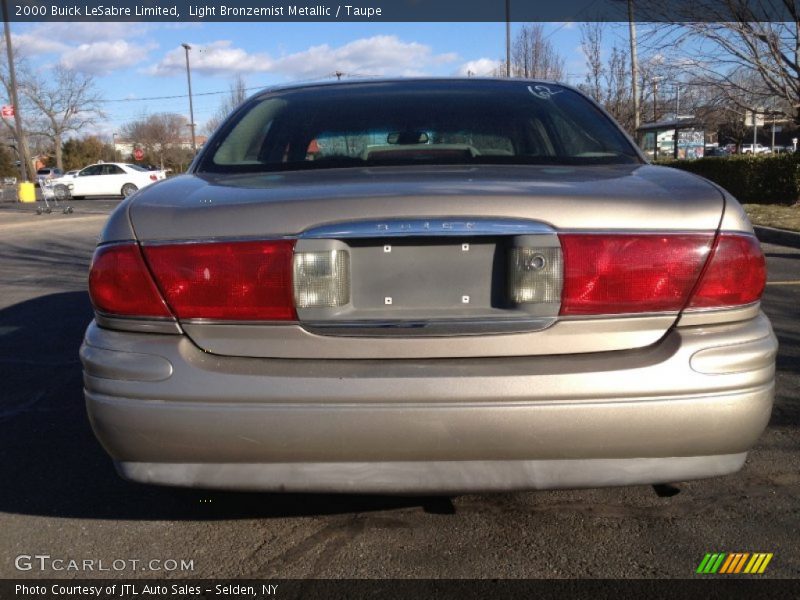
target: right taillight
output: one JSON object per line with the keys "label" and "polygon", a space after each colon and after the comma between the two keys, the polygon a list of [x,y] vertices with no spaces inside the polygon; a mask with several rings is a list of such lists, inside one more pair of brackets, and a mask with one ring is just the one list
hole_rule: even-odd
{"label": "right taillight", "polygon": [[707,265],[696,288],[687,306],[688,309],[722,308],[750,304],[760,299],[766,283],[766,264],[758,240],[752,235],[722,232],[717,238]]}
{"label": "right taillight", "polygon": [[97,247],[93,257],[89,277],[89,292],[92,303],[97,311],[108,315],[128,317],[168,317],[172,316],[160,295],[145,264],[139,247],[135,242]]}
{"label": "right taillight", "polygon": [[97,311],[108,315],[126,317],[176,317],[180,319],[206,319],[240,321],[292,321],[297,319],[293,296],[292,275],[294,240],[271,240],[165,244],[141,247],[133,242],[99,247],[95,253],[90,272],[89,283],[91,299]]}
{"label": "right taillight", "polygon": [[294,240],[276,240],[272,241],[243,241],[173,244],[145,246],[143,251],[155,279],[169,306],[178,318],[247,321],[291,321],[297,319],[293,298],[292,272]]}

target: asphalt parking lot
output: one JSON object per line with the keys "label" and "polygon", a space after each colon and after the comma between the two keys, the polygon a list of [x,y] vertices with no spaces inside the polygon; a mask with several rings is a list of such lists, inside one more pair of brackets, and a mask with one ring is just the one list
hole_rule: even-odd
{"label": "asphalt parking lot", "polygon": [[130,567],[111,574],[122,577],[267,578],[502,578],[583,577],[690,578],[706,552],[769,552],[775,554],[764,577],[800,578],[800,548],[797,543],[800,501],[800,250],[765,244],[770,280],[763,303],[780,340],[776,404],[769,427],[740,474],[656,489],[650,487],[481,495],[440,498],[208,493],[141,486],[121,481],[91,432],[84,411],[78,348],[91,311],[84,283],[95,240],[114,201],[73,201],[74,214],[36,215],[18,205],[0,205],[0,483],[0,578],[20,578],[109,576],[95,571],[17,570],[14,560],[20,555],[47,554],[54,557],[111,561],[119,559],[192,561],[191,569],[152,570]]}

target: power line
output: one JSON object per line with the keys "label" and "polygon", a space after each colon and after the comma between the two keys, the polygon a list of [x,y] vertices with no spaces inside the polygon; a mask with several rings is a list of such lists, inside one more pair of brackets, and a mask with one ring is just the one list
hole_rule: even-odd
{"label": "power line", "polygon": [[[100,100],[99,103],[110,103],[133,102],[159,100],[178,99],[187,98],[189,94],[179,94],[181,95],[161,96],[155,97],[133,98],[114,99],[106,100]],[[207,96],[225,94],[230,93],[230,90],[224,90],[222,91],[218,91],[198,93],[194,93],[193,96]],[[263,89],[268,86],[255,86],[253,87],[244,88],[245,91]]]}
{"label": "power line", "polygon": [[[542,40],[546,40],[565,27],[569,24],[574,24],[575,20],[571,21],[566,21],[549,33],[544,36]],[[573,20],[580,16],[591,8],[595,4],[599,1],[597,0],[591,0],[586,6],[578,11],[573,17]]]}
{"label": "power line", "polygon": [[[99,100],[100,103],[112,103],[133,102],[159,100],[180,99],[189,97],[187,93],[178,95],[138,98],[128,98],[104,100]],[[337,73],[339,78],[343,76],[347,78],[373,78],[379,76],[371,74],[356,73],[333,72],[327,74],[322,77],[337,77]],[[193,93],[193,97],[202,96],[208,96],[224,94],[228,94],[232,91],[228,89],[226,90],[197,93]],[[299,84],[316,82],[321,81],[320,77],[316,77],[308,79],[292,81],[292,84]],[[243,88],[244,91],[262,90],[271,87],[268,85],[260,85]]]}

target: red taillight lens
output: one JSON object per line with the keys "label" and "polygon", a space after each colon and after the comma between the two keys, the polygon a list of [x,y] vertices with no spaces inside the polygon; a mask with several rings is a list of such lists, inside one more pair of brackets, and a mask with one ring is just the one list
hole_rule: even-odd
{"label": "red taillight lens", "polygon": [[172,316],[161,297],[150,275],[142,257],[139,246],[134,243],[98,247],[94,253],[89,278],[89,291],[92,302],[97,311],[108,314],[124,316],[167,317]]}
{"label": "red taillight lens", "polygon": [[149,177],[151,181],[155,181],[154,182],[158,180],[158,178],[156,174],[151,174]]}
{"label": "red taillight lens", "polygon": [[616,314],[671,311],[679,311],[684,307],[706,261],[713,239],[713,234],[561,234],[560,238],[564,263],[564,280],[560,315]]}
{"label": "red taillight lens", "polygon": [[750,304],[760,299],[766,283],[766,267],[764,257],[757,239],[751,235],[728,233],[723,233],[717,238],[708,264],[687,308],[708,308],[725,307]]}
{"label": "red taillight lens", "polygon": [[297,320],[293,302],[292,279],[293,240],[281,241],[197,243],[144,247],[145,257],[168,304],[178,318],[197,318],[235,320]]}

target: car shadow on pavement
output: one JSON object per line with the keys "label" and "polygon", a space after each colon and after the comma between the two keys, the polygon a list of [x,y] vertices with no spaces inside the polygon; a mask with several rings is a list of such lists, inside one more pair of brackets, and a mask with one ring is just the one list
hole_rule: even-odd
{"label": "car shadow on pavement", "polygon": [[69,292],[42,296],[0,310],[0,377],[3,387],[0,400],[0,512],[86,519],[190,520],[327,515],[419,507],[430,513],[446,514],[453,511],[447,498],[347,495],[245,493],[174,489],[134,484],[123,480],[116,474],[110,459],[93,436],[85,411],[78,351],[85,328],[93,316],[86,292]]}
{"label": "car shadow on pavement", "polygon": [[[779,427],[800,428],[800,369],[800,311],[797,306],[800,301],[800,287],[795,282],[798,278],[796,274],[800,265],[800,253],[796,252],[792,253],[766,252],[767,259],[773,259],[773,267],[780,265],[781,269],[772,269],[762,302],[762,308],[770,319],[774,331],[779,343],[778,355],[776,361],[776,393],[770,426]],[[776,264],[775,259],[781,259]],[[782,282],[777,284],[771,282]]]}

